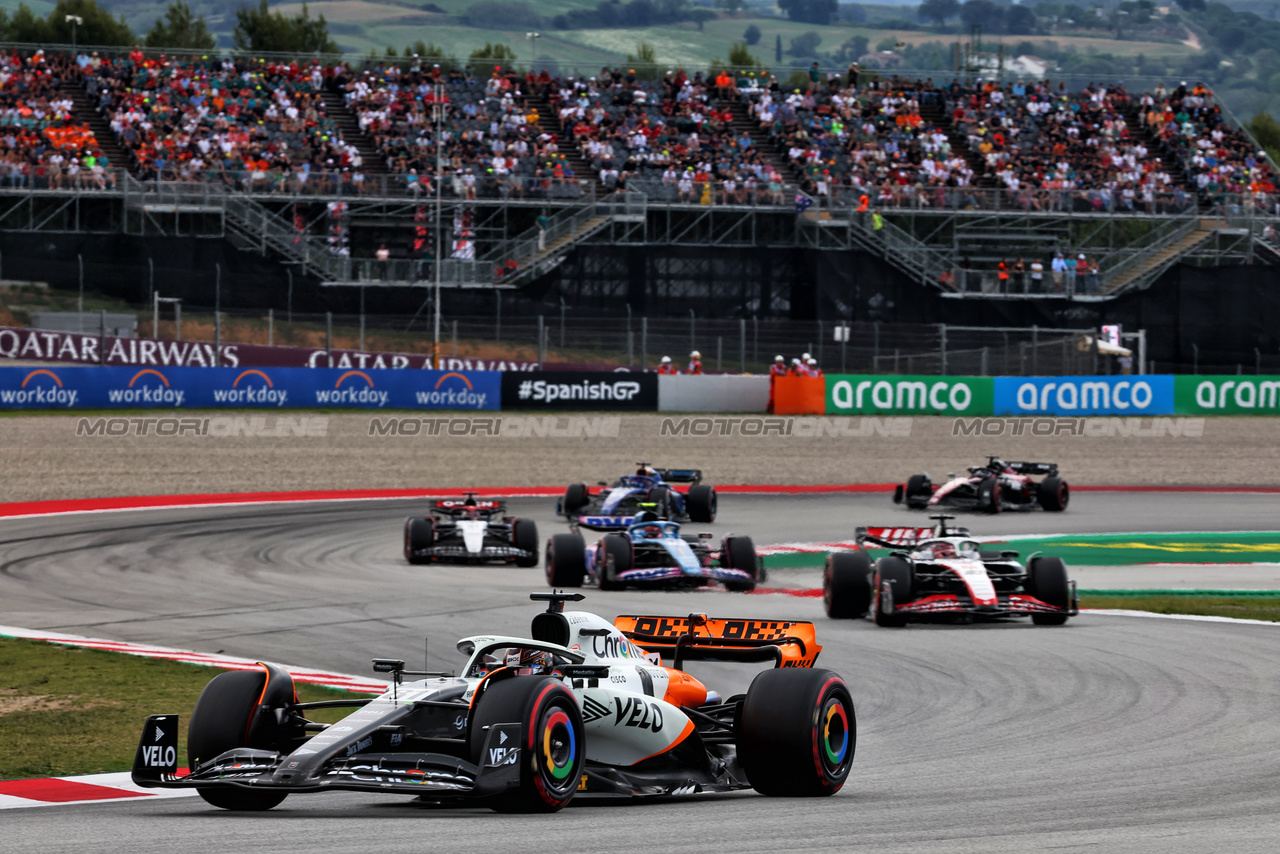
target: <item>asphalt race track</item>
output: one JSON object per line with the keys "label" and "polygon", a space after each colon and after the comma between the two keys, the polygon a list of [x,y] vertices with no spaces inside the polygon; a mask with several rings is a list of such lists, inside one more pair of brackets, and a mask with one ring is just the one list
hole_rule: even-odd
{"label": "asphalt race track", "polygon": [[[857,758],[849,782],[836,797],[819,801],[760,798],[752,794],[619,804],[581,804],[554,816],[503,816],[479,809],[433,809],[408,799],[346,794],[295,796],[267,815],[222,813],[196,799],[146,800],[7,811],[0,837],[0,852],[226,850],[523,852],[762,851],[828,850],[986,852],[1089,849],[1104,852],[1275,851],[1280,835],[1279,627],[1083,614],[1058,629],[1028,623],[879,629],[867,621],[829,622],[818,600],[781,595],[586,593],[585,607],[603,613],[689,614],[813,619],[824,648],[819,664],[842,673],[851,686],[859,717]],[[488,631],[524,634],[535,607],[526,593],[547,588],[540,569],[405,566],[400,554],[401,524],[414,502],[384,501],[93,514],[0,521],[0,623],[239,655],[364,674],[375,655],[420,662],[428,635],[431,668],[457,667],[456,637]],[[1068,512],[965,517],[975,534],[1181,530],[1271,530],[1276,525],[1276,495],[1077,493]],[[849,538],[856,524],[924,524],[924,517],[892,506],[883,495],[801,497],[723,496],[716,532],[752,533],[758,544]],[[537,519],[543,538],[566,527],[551,516],[551,500],[512,500],[511,512]],[[698,674],[725,694],[745,687],[748,669],[704,664]],[[817,572],[782,570],[769,584],[811,586]]]}

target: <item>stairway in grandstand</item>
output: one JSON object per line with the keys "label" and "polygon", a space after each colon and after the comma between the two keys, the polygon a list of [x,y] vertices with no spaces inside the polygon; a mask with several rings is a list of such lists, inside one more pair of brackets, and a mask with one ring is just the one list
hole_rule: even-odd
{"label": "stairway in grandstand", "polygon": [[580,152],[576,144],[569,140],[560,127],[560,121],[552,105],[538,108],[538,128],[541,132],[554,136],[560,153],[568,162],[584,189],[593,187],[598,188],[602,187],[598,171],[593,169]]}
{"label": "stairway in grandstand", "polygon": [[738,99],[719,100],[716,108],[722,111],[729,110],[733,116],[732,123],[734,137],[739,138],[745,133],[753,145],[778,173],[787,181],[803,182],[805,177],[787,162],[785,158],[776,148],[771,138],[750,115],[746,103]]}
{"label": "stairway in grandstand", "polygon": [[1214,237],[1217,232],[1228,227],[1227,221],[1218,218],[1200,217],[1190,223],[1178,234],[1134,258],[1122,269],[1108,271],[1106,292],[1110,294],[1118,293],[1126,289],[1148,285],[1185,256],[1198,249]]}
{"label": "stairway in grandstand", "polygon": [[376,149],[372,141],[360,128],[357,118],[347,106],[342,94],[330,91],[323,91],[322,96],[325,106],[326,115],[334,121],[344,142],[355,146],[361,156],[366,180],[373,186],[379,186],[383,176],[392,174],[387,166],[386,157]]}
{"label": "stairway in grandstand", "polygon": [[130,160],[116,140],[115,135],[107,121],[96,109],[96,99],[90,96],[82,84],[78,81],[64,80],[60,87],[60,91],[64,92],[73,100],[75,116],[87,124],[94,135],[98,148],[106,155],[111,166],[118,168],[126,168],[130,166]]}

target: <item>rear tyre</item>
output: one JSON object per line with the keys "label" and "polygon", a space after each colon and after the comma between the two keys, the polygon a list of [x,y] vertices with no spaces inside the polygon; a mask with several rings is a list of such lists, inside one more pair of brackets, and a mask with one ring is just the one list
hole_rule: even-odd
{"label": "rear tyre", "polygon": [[430,547],[435,544],[435,525],[433,519],[425,517],[411,517],[405,521],[404,534],[404,556],[411,565],[421,565],[429,562],[430,558],[423,556],[415,556],[414,551]]}
{"label": "rear tyre", "polygon": [[523,726],[519,767],[519,786],[491,803],[492,809],[502,812],[548,813],[560,810],[571,801],[578,787],[585,755],[585,739],[581,714],[574,696],[561,680],[548,677],[520,677],[502,680],[490,685],[477,702],[468,734],[470,753],[477,765],[483,763],[487,727],[500,723],[521,722]]}
{"label": "rear tyre", "polygon": [[823,581],[823,601],[827,616],[836,619],[845,619],[865,616],[870,608],[872,596],[870,577],[872,573],[872,563],[870,557],[862,551],[854,552],[835,552],[829,555],[824,568]]}
{"label": "rear tyre", "polygon": [[579,534],[558,534],[552,536],[548,542],[545,554],[545,570],[549,586],[556,587],[580,587],[586,573],[585,554],[585,541]]}
{"label": "rear tyre", "polygon": [[[266,675],[261,669],[246,671],[227,671],[213,678],[202,691],[191,715],[188,737],[188,767],[194,769],[200,761],[207,761],[226,751],[241,747],[269,747],[265,744],[247,743],[250,720],[263,693]],[[198,787],[197,792],[207,802],[219,808],[236,811],[264,811],[275,807],[285,799],[287,793],[223,788]]]}
{"label": "rear tyre", "polygon": [[1000,513],[1003,508],[1003,501],[1001,485],[997,478],[991,477],[983,480],[979,485],[979,506],[993,514]]}
{"label": "rear tyre", "polygon": [[734,592],[748,592],[755,589],[758,579],[758,565],[757,554],[752,539],[748,537],[727,537],[722,550],[721,562],[723,566],[748,571],[751,576],[751,580],[742,582],[725,582],[725,588]]}
{"label": "rear tyre", "polygon": [[1069,487],[1067,482],[1057,477],[1048,477],[1039,484],[1037,495],[1038,500],[1042,508],[1047,511],[1056,512],[1065,510],[1069,502]]}
{"label": "rear tyre", "polygon": [[562,508],[565,516],[575,515],[590,502],[587,488],[585,484],[575,484],[567,487],[563,501]]}
{"label": "rear tyre", "polygon": [[[875,564],[874,587],[875,599],[874,618],[877,625],[884,627],[901,627],[907,624],[907,616],[896,612],[897,608],[914,600],[914,569],[906,560],[896,557],[884,557]],[[889,586],[895,611],[891,614],[885,611],[886,602],[882,592],[886,582]]]}
{"label": "rear tyre", "polygon": [[602,539],[603,563],[597,570],[596,579],[597,587],[601,590],[621,590],[625,585],[618,580],[618,576],[632,568],[633,558],[631,542],[626,537],[616,534],[609,534]]}
{"label": "rear tyre", "polygon": [[[1058,557],[1035,557],[1028,564],[1028,579],[1027,586],[1031,594],[1047,604],[1066,610],[1070,608],[1070,589],[1065,563]],[[1068,614],[1064,613],[1032,614],[1032,622],[1036,625],[1064,625],[1068,618]]]}
{"label": "rear tyre", "polygon": [[717,496],[713,486],[699,484],[690,487],[686,496],[686,509],[690,519],[693,523],[707,524],[715,521],[717,510]]}
{"label": "rear tyre", "polygon": [[519,567],[536,567],[538,547],[538,535],[536,523],[529,519],[517,518],[512,524],[512,539],[514,547],[530,552],[530,557],[515,558],[515,565]]}
{"label": "rear tyre", "polygon": [[751,786],[763,795],[812,797],[832,795],[840,789],[847,778],[856,747],[856,722],[854,706],[847,687],[839,675],[825,669],[768,669],[755,677],[740,708],[737,745],[740,762]]}

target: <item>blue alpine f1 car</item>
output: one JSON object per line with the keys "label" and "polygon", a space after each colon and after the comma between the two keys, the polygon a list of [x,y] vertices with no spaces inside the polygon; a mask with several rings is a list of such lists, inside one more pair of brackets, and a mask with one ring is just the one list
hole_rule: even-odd
{"label": "blue alpine f1 car", "polygon": [[580,533],[554,535],[548,542],[545,561],[548,583],[553,587],[579,587],[586,580],[603,590],[616,590],[628,587],[686,588],[706,586],[718,581],[731,591],[751,591],[764,577],[751,537],[728,535],[721,540],[719,551],[711,548],[712,533],[681,534],[679,522],[660,519],[642,510],[622,532],[608,533],[589,549]]}
{"label": "blue alpine f1 car", "polygon": [[[622,476],[610,485],[600,480],[594,493],[586,484],[571,484],[557,504],[557,515],[562,515],[581,526],[598,530],[622,530],[631,525],[637,513],[646,511],[660,518],[704,524],[716,521],[717,497],[714,487],[701,483],[702,471],[694,469],[657,469],[642,461],[634,474]],[[686,492],[678,492],[672,484],[690,484]]]}

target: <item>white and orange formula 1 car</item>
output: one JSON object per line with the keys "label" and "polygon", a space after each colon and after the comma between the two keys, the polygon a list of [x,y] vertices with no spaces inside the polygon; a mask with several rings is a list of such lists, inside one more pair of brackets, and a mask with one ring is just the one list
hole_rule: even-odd
{"label": "white and orange formula 1 car", "polygon": [[[228,810],[266,810],[292,794],[344,790],[415,796],[426,802],[453,805],[468,801],[503,811],[552,812],[581,797],[675,796],[746,789],[777,796],[829,796],[847,780],[855,750],[856,724],[851,692],[838,674],[812,667],[820,652],[812,622],[623,615],[611,623],[589,612],[563,611],[564,602],[583,600],[583,594],[533,593],[549,607],[534,616],[529,638],[481,635],[459,640],[457,648],[466,658],[461,675],[408,672],[400,660],[374,659],[374,670],[391,674],[392,686],[376,699],[299,703],[289,674],[275,665],[217,675],[204,689],[190,718],[186,774],[179,775],[177,715],[152,715],[145,723],[131,776],[139,786],[194,789],[209,803]],[[774,667],[758,673],[745,694],[723,698],[681,668],[689,660],[773,663]],[[307,720],[310,709],[354,706],[352,713],[331,726]]]}
{"label": "white and orange formula 1 car", "polygon": [[[936,528],[873,527],[856,529],[857,551],[832,553],[824,564],[823,599],[827,616],[837,618],[872,616],[877,625],[900,627],[912,620],[955,621],[969,622],[1029,615],[1036,625],[1062,625],[1079,610],[1075,583],[1069,580],[1062,559],[1035,554],[1022,565],[1017,551],[984,551],[966,527],[947,528],[946,522],[955,517],[938,514]],[[866,546],[891,549],[890,554],[874,561]]]}

